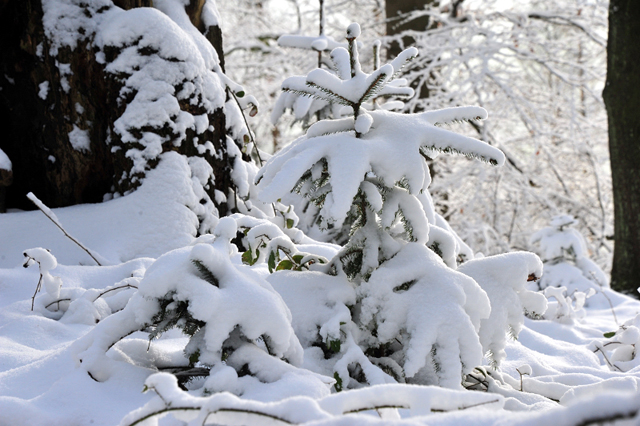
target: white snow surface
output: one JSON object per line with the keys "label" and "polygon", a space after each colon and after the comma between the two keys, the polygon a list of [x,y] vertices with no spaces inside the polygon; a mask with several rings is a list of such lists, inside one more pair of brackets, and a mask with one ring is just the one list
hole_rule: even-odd
{"label": "white snow surface", "polygon": [[[198,227],[197,217],[187,206],[198,204],[198,199],[193,192],[187,160],[175,153],[165,153],[156,169],[149,172],[148,177],[138,190],[128,195],[104,203],[53,209],[63,227],[73,236],[114,264],[140,257],[157,257],[169,250],[189,244],[194,240]],[[11,268],[22,265],[22,251],[35,247],[47,247],[63,265],[95,265],[94,261],[82,250],[64,236],[62,232],[40,211],[5,213],[0,218],[0,267]]]}
{"label": "white snow surface", "polygon": [[[282,271],[269,275],[264,266],[239,266],[239,254],[233,254],[229,244],[191,247],[196,228],[195,219],[186,207],[190,185],[178,177],[188,172],[186,161],[176,154],[168,154],[137,192],[102,204],[52,210],[88,246],[112,260],[113,266],[94,267],[86,254],[73,246],[40,212],[17,212],[0,215],[1,248],[4,257],[0,274],[0,425],[89,424],[110,426],[162,406],[162,402],[153,392],[141,393],[144,384],[165,396],[175,395],[174,404],[189,404],[209,410],[241,408],[268,413],[302,424],[327,425],[358,424],[500,424],[533,425],[549,423],[576,424],[589,417],[638,412],[639,403],[640,365],[625,352],[606,353],[624,372],[609,368],[601,352],[593,352],[610,340],[629,346],[638,342],[640,302],[604,288],[620,321],[627,321],[625,333],[621,331],[612,339],[605,339],[602,333],[619,330],[609,307],[596,304],[585,307],[586,315],[572,324],[524,318],[517,340],[504,340],[505,356],[497,373],[490,377],[490,393],[464,391],[412,385],[389,384],[328,394],[333,378],[328,376],[320,349],[307,346],[318,336],[335,336],[355,299],[355,291],[346,280],[313,272]],[[260,380],[250,377],[239,377],[227,366],[211,373],[220,389],[236,390],[240,397],[224,392],[205,397],[178,391],[173,375],[154,375],[156,366],[181,365],[186,339],[179,333],[168,333],[149,347],[144,332],[131,335],[107,352],[109,379],[95,383],[76,363],[77,339],[91,335],[97,318],[105,327],[135,290],[123,290],[105,299],[105,304],[89,303],[96,294],[125,283],[139,285],[148,268],[147,280],[169,283],[173,272],[161,273],[162,266],[190,267],[187,261],[196,249],[198,256],[218,260],[230,274],[245,269],[256,283],[266,276],[259,288],[277,290],[290,312],[292,328],[305,349],[301,367],[295,367],[271,357],[261,358],[246,351],[237,351],[230,363],[251,360],[271,365]],[[37,267],[21,268],[24,249],[47,247],[58,264],[47,271],[62,282],[61,295],[83,294],[59,321],[44,315],[44,307],[30,312],[30,300],[40,275]],[[452,329],[464,327],[471,332],[487,313],[482,291],[474,281],[450,270],[457,279],[446,285],[459,302],[472,292],[456,289],[465,284],[478,289],[463,305],[469,317],[460,323],[444,320],[435,330],[443,339],[458,335]],[[531,272],[540,273],[535,256],[516,253],[511,261],[508,254],[493,261],[497,269],[517,281],[500,289],[506,294]],[[428,303],[420,315],[450,317],[428,283],[442,277],[435,269],[413,285],[426,287],[424,295],[407,303]],[[426,251],[413,243],[392,260],[408,265],[404,276],[389,276],[391,287],[402,283],[421,267],[414,266],[417,252]],[[270,424],[261,416],[221,411],[210,418],[225,424]],[[215,233],[221,241],[232,236],[235,225],[224,219]],[[325,245],[305,239],[305,251],[330,254]],[[379,311],[392,325],[402,318],[391,313],[392,305]],[[228,312],[246,317],[261,313],[260,307]],[[183,246],[150,269],[154,257]],[[479,269],[483,259],[469,261],[463,272]],[[384,266],[370,280],[386,280]],[[379,405],[405,407],[396,409],[365,410]],[[413,290],[390,294],[397,298],[408,297]],[[521,393],[519,370],[532,373],[523,377]],[[48,300],[49,294],[37,295],[36,302]],[[207,413],[194,410],[186,419]],[[481,362],[479,348],[472,362]],[[456,409],[481,403],[477,408]],[[431,408],[446,412],[431,413]],[[277,320],[270,317],[265,325]],[[446,362],[456,362],[456,355]],[[163,289],[148,287],[155,292]]]}

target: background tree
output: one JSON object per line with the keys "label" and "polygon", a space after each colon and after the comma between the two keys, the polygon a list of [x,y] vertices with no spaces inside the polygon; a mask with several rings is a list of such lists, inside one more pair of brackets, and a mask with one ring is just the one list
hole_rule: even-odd
{"label": "background tree", "polygon": [[[234,188],[231,175],[235,159],[228,155],[227,135],[231,133],[226,116],[236,105],[225,105],[225,87],[232,83],[225,80],[221,33],[216,20],[214,3],[203,0],[191,0],[181,11],[173,12],[171,1],[123,0],[92,2],[23,0],[8,0],[0,4],[1,38],[0,114],[6,119],[1,147],[13,164],[13,182],[6,190],[6,207],[31,208],[24,195],[32,190],[43,202],[52,207],[102,201],[105,194],[124,194],[138,187],[147,169],[155,167],[160,152],[172,150],[190,157],[203,157],[212,167],[211,174],[203,183],[207,194],[202,204],[214,203],[222,215],[227,211],[227,189]],[[213,44],[219,55],[208,64],[212,69],[193,70],[188,58],[171,57],[143,39],[144,25],[136,25],[141,40],[105,40],[98,28],[106,15],[119,8],[127,10],[154,5],[177,20],[172,24],[155,13],[161,31],[173,30],[181,13]],[[151,68],[169,66],[172,60],[181,77],[172,81],[152,76],[148,83],[168,84],[166,93],[152,93],[141,83]],[[132,116],[140,109],[145,96],[151,96],[146,107],[170,105],[164,123]],[[223,83],[217,95],[210,92],[205,96],[208,73],[215,73]],[[134,50],[139,61],[135,66],[128,63]],[[200,127],[188,121],[198,116]],[[129,15],[123,13],[117,16],[124,21]],[[215,195],[216,188],[226,197]],[[206,143],[213,144],[211,149],[205,148]]]}
{"label": "background tree", "polygon": [[640,284],[640,142],[638,138],[640,134],[640,65],[637,60],[640,55],[640,46],[635,40],[640,29],[640,3],[628,0],[612,0],[609,7],[609,36],[607,48],[607,79],[603,97],[607,106],[609,129],[609,147],[612,163],[612,178],[613,182],[615,242],[611,284],[614,289],[638,296],[637,289]]}

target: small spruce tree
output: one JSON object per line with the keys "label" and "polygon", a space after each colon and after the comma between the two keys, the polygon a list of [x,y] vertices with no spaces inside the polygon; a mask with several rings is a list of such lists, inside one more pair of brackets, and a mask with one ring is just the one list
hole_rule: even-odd
{"label": "small spruce tree", "polygon": [[[304,78],[285,79],[282,90],[343,105],[350,113],[350,117],[317,122],[301,137],[270,159],[256,177],[262,201],[275,201],[293,190],[303,195],[318,206],[320,224],[326,228],[342,226],[345,221],[352,223],[349,240],[324,270],[330,274],[346,277],[356,289],[356,304],[350,307],[352,322],[341,322],[341,341],[328,343],[327,352],[343,358],[335,364],[336,388],[348,386],[349,380],[372,383],[379,380],[370,365],[377,365],[394,380],[459,387],[462,375],[481,363],[483,352],[477,335],[481,319],[489,317],[489,299],[475,281],[453,269],[466,250],[464,245],[441,217],[436,214],[428,190],[430,176],[426,160],[441,152],[462,154],[497,166],[505,162],[502,152],[481,141],[456,134],[437,126],[453,121],[485,119],[486,110],[476,107],[453,108],[416,114],[403,114],[380,110],[366,111],[365,104],[375,97],[408,93],[392,81],[405,63],[419,53],[415,48],[406,49],[394,60],[368,74],[361,69],[356,40],[360,33],[359,24],[351,24],[347,30],[347,48],[339,47],[330,52],[336,74],[320,69],[313,70]],[[358,349],[363,356],[353,356]]]}

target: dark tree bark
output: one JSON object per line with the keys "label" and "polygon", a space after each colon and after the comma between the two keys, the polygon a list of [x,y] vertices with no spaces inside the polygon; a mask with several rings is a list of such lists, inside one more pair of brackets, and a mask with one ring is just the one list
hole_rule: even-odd
{"label": "dark tree bark", "polygon": [[[49,52],[50,44],[45,35],[41,0],[0,0],[0,116],[5,117],[0,146],[13,163],[13,178],[10,186],[2,185],[6,208],[32,209],[33,205],[25,198],[26,193],[33,192],[48,206],[57,207],[102,201],[105,194],[114,190],[123,193],[136,187],[136,180],[121,180],[122,173],[131,169],[132,163],[125,155],[127,149],[111,150],[115,146],[123,145],[112,124],[126,109],[126,103],[117,101],[123,81],[105,71],[105,66],[96,60],[97,49],[92,46],[90,38],[83,41],[74,49],[65,46],[53,57]],[[188,156],[197,155],[205,157],[213,167],[216,182],[207,189],[213,199],[213,190],[218,189],[225,193],[233,186],[230,175],[232,165],[227,157],[198,153],[193,141],[196,132],[191,132],[180,146],[170,143],[163,144],[163,151],[173,150]],[[201,17],[204,0],[193,0],[185,9],[194,24],[216,48],[224,71],[221,33],[219,27],[206,27]],[[208,115],[213,130],[197,135],[200,141],[210,140],[218,152],[226,152],[227,133],[224,110],[220,108]],[[75,126],[88,132],[90,140],[90,150],[77,150],[72,147],[68,136]],[[113,0],[115,6],[125,9],[154,6],[152,0]],[[208,112],[186,100],[180,102],[180,108],[193,114],[202,114]],[[60,75],[59,63],[70,64],[70,74]],[[47,96],[42,100],[41,82],[49,82]],[[219,203],[217,207],[221,215],[226,214],[228,209],[225,203]],[[143,129],[167,136],[167,129]],[[107,60],[118,53],[104,50]]]}
{"label": "dark tree bark", "polygon": [[[425,15],[411,20],[406,20],[405,16],[410,12],[424,10],[425,5],[434,3],[434,0],[396,0],[385,2],[386,22],[386,32],[387,36],[391,36],[401,34],[406,31],[423,31],[427,29],[431,23],[429,17]],[[401,38],[402,43],[392,42],[388,45],[387,52],[387,58],[390,60],[396,57],[402,50],[415,44],[415,39],[410,36],[406,35]],[[428,88],[424,85],[417,92],[421,98],[427,98],[429,94]]]}
{"label": "dark tree bark", "polygon": [[615,244],[611,285],[614,289],[638,297],[637,289],[640,285],[640,60],[640,45],[637,40],[640,29],[640,3],[636,0],[611,0],[609,11],[609,34],[607,50],[607,79],[603,95],[608,114],[610,158],[611,162],[614,200],[614,236]]}

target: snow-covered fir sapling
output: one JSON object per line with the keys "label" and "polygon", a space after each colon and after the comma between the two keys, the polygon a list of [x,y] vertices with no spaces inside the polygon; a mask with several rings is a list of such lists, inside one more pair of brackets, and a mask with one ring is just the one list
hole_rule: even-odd
{"label": "snow-covered fir sapling", "polygon": [[[609,281],[602,269],[589,258],[585,238],[573,227],[577,222],[573,216],[567,215],[559,215],[552,219],[550,225],[534,233],[531,238],[531,243],[539,245],[539,252],[544,264],[544,274],[541,280],[529,288],[533,290],[543,290],[548,297],[555,299],[551,302],[545,318],[571,322],[582,317],[581,307],[594,301],[604,306],[610,306],[605,290],[609,288]],[[559,292],[549,287],[556,287],[564,289]],[[590,298],[596,291],[602,295]]]}
{"label": "snow-covered fir sapling", "polygon": [[358,387],[357,383],[411,382],[460,387],[461,376],[482,363],[483,351],[478,336],[481,320],[489,317],[490,307],[487,295],[472,278],[456,271],[457,261],[467,250],[443,219],[436,214],[428,190],[430,175],[426,160],[440,152],[461,154],[497,165],[503,164],[504,156],[501,151],[481,141],[454,133],[436,126],[451,121],[484,119],[488,115],[483,108],[463,107],[411,114],[403,114],[380,110],[367,111],[362,106],[373,97],[404,92],[391,83],[404,64],[419,53],[415,48],[406,49],[394,60],[368,74],[361,69],[356,41],[360,33],[359,24],[351,24],[347,30],[347,48],[338,47],[330,53],[337,75],[322,69],[313,70],[303,79],[286,79],[283,90],[344,105],[351,111],[350,118],[318,121],[301,137],[270,159],[257,175],[259,198],[266,202],[275,201],[293,190],[305,196],[318,206],[320,223],[325,227],[340,227],[347,220],[353,224],[348,242],[325,268],[325,272],[343,278],[355,291],[355,301],[349,307],[350,318],[340,320],[332,334],[336,340],[324,341],[325,357],[333,359],[337,387]]}
{"label": "snow-covered fir sapling", "polygon": [[531,238],[531,243],[539,245],[539,253],[544,265],[544,276],[538,283],[540,290],[550,286],[558,287],[563,285],[571,292],[578,290],[586,293],[590,288],[600,289],[609,287],[609,282],[606,275],[599,266],[589,259],[587,247],[584,237],[572,226],[578,223],[572,215],[559,215],[552,219],[550,225],[534,233]]}
{"label": "snow-covered fir sapling", "polygon": [[[298,91],[297,87],[306,86],[306,76],[294,76],[286,79],[283,85],[283,91],[279,96],[274,106],[271,117],[271,121],[274,125],[287,110],[291,110],[296,120],[301,120],[306,126],[314,118],[320,119],[338,118],[349,115],[350,111],[345,111],[345,103],[330,97],[319,97],[309,96],[306,91]],[[318,69],[323,69],[327,72],[345,78],[339,75],[343,70],[338,69],[332,55],[338,47],[350,49],[349,42],[343,43],[336,42],[333,38],[324,34],[324,0],[319,0],[319,9],[320,28],[318,36],[286,35],[279,37],[278,42],[279,46],[306,49],[318,52]],[[367,99],[367,105],[361,105],[367,109],[400,109],[405,105],[401,102],[388,102],[381,106],[376,102],[378,97],[401,96],[409,97],[413,95],[413,90],[407,86],[406,79],[394,79],[388,82],[386,92],[378,93]],[[378,70],[380,61],[380,41],[376,40],[373,44],[373,69]],[[330,51],[329,59],[322,54]],[[391,93],[392,87],[396,88],[395,93]],[[356,47],[362,44],[356,41]]]}

